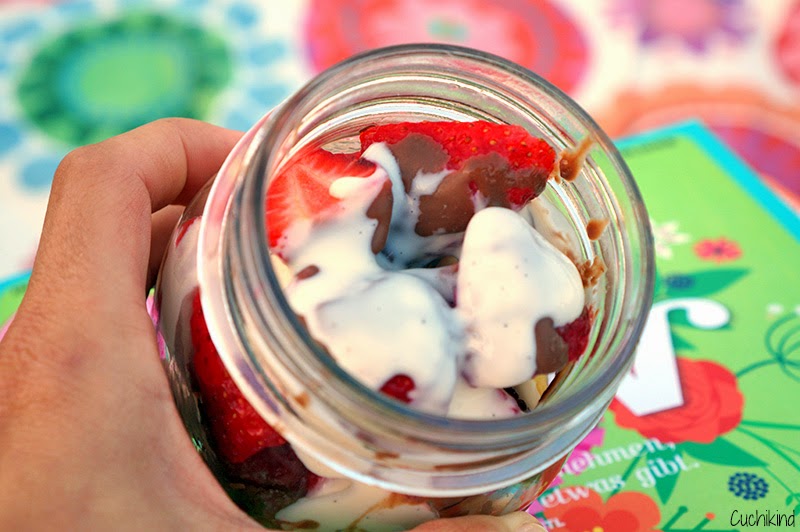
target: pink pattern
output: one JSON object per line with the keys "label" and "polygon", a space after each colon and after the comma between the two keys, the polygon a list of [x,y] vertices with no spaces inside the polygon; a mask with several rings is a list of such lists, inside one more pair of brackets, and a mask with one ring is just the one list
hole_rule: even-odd
{"label": "pink pattern", "polygon": [[612,13],[617,17],[633,19],[639,33],[639,41],[646,46],[661,41],[681,41],[692,51],[703,52],[712,40],[721,35],[733,42],[740,42],[751,32],[743,0],[618,0]]}
{"label": "pink pattern", "polygon": [[[587,435],[576,447],[572,452],[565,464],[572,471],[578,471],[582,472],[582,464],[587,464],[586,460],[578,460],[573,457],[582,455],[593,448],[602,446],[605,434],[605,429],[598,425],[590,431]],[[538,501],[536,501],[528,507],[527,512],[533,515],[544,511],[544,509]],[[560,473],[550,485],[551,488],[560,484],[563,482],[563,477]]]}
{"label": "pink pattern", "polygon": [[790,81],[797,85],[800,85],[800,1],[795,3],[789,11],[785,22],[774,44],[776,58],[781,71]]}
{"label": "pink pattern", "polygon": [[312,0],[306,25],[309,58],[314,69],[320,71],[356,53],[379,47],[414,42],[447,43],[471,47],[504,57],[531,69],[566,91],[573,89],[582,78],[588,66],[589,51],[585,37],[577,25],[561,10],[546,0],[524,0],[512,4],[498,0],[441,0],[435,3],[423,0]]}

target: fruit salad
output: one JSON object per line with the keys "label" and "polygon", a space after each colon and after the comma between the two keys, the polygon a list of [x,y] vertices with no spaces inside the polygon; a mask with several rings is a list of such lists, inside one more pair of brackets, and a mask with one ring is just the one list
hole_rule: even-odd
{"label": "fruit salad", "polygon": [[[581,162],[581,153],[557,153],[545,140],[533,137],[523,127],[478,121],[398,123],[371,126],[360,133],[360,149],[348,153],[322,147],[305,147],[269,183],[265,205],[268,241],[287,300],[321,350],[364,385],[422,412],[454,418],[481,419],[517,416],[536,407],[549,382],[586,349],[594,313],[586,292],[602,272],[602,264],[575,264],[568,240],[536,200],[551,179],[573,179]],[[190,293],[183,305],[190,305],[189,334],[167,340],[168,345],[191,345],[190,373],[204,424],[215,449],[218,466],[236,502],[267,525],[296,527],[316,515],[324,515],[327,526],[344,528],[363,517],[363,501],[387,496],[385,491],[344,479],[296,451],[245,399],[224,366],[207,330],[197,288],[185,276],[165,279],[166,289]],[[200,224],[190,218],[176,232],[176,250],[166,260],[190,262]],[[417,502],[388,509],[399,522],[420,522],[437,516],[431,507]],[[186,311],[165,304],[161,314],[167,330],[177,331],[178,316]],[[185,271],[175,263],[166,270]]]}

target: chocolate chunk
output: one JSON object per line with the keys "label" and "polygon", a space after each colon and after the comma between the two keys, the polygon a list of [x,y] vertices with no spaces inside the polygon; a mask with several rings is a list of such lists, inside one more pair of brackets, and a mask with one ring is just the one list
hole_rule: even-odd
{"label": "chocolate chunk", "polygon": [[309,265],[301,270],[301,271],[297,273],[296,278],[298,280],[304,280],[314,276],[319,272],[319,268],[314,265]]}
{"label": "chocolate chunk", "polygon": [[562,152],[559,163],[559,174],[562,179],[569,181],[575,180],[584,164],[586,156],[593,143],[589,137],[585,137],[573,150]]}
{"label": "chocolate chunk", "polygon": [[398,163],[403,183],[407,194],[411,189],[411,184],[415,176],[421,171],[425,173],[437,173],[444,170],[448,160],[448,155],[440,145],[430,137],[417,133],[411,133],[396,143],[388,146]]}
{"label": "chocolate chunk", "polygon": [[586,230],[588,238],[593,241],[599,239],[602,233],[605,229],[609,223],[609,219],[590,219],[586,226]]}
{"label": "chocolate chunk", "polygon": [[513,170],[506,159],[495,152],[471,158],[459,169],[446,176],[432,195],[420,196],[419,203],[420,215],[414,231],[422,237],[440,233],[454,233],[463,232],[475,212],[476,203],[487,206],[498,206],[517,210],[531,199],[541,194],[546,186],[548,175],[540,168],[526,168]]}
{"label": "chocolate chunk", "polygon": [[474,178],[468,173],[457,171],[446,176],[442,181],[433,194],[421,196],[419,200],[419,215],[414,231],[421,236],[430,236],[434,234],[445,233],[449,234],[463,232],[475,212],[475,205],[470,187],[470,181]]}
{"label": "chocolate chunk", "polygon": [[544,318],[537,322],[534,329],[536,344],[536,374],[545,374],[558,371],[564,367],[568,360],[568,345],[557,332],[554,327],[554,321],[550,318]]}
{"label": "chocolate chunk", "polygon": [[383,249],[386,244],[389,232],[392,214],[393,198],[391,183],[388,179],[366,212],[367,217],[378,221],[371,243],[372,252],[377,254]]}
{"label": "chocolate chunk", "polygon": [[583,286],[588,287],[596,285],[606,270],[603,260],[599,257],[595,257],[591,260],[588,260],[582,263],[575,265],[581,277]]}
{"label": "chocolate chunk", "polygon": [[[477,184],[478,190],[488,203],[487,206],[496,206],[510,208],[518,208],[543,192],[546,186],[548,174],[541,168],[528,168],[512,169],[506,159],[499,154],[494,152],[483,156],[474,157],[465,163],[461,171],[470,173],[473,181]],[[528,196],[524,201],[517,201],[517,196]]]}

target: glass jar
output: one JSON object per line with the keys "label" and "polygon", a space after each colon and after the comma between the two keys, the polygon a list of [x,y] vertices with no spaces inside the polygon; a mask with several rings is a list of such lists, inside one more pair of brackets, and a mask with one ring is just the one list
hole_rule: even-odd
{"label": "glass jar", "polygon": [[[344,62],[321,74],[254,125],[233,150],[214,181],[187,208],[164,259],[157,286],[155,311],[165,346],[165,362],[178,408],[194,444],[231,497],[247,512],[266,526],[292,528],[388,530],[409,528],[430,519],[474,514],[501,514],[524,508],[550,484],[572,448],[596,425],[629,367],[652,298],[654,261],[647,215],[630,172],[609,139],[575,102],[535,74],[495,56],[453,46],[409,45],[372,51]],[[476,119],[519,125],[547,141],[561,154],[561,173],[570,173],[569,162],[586,158],[574,180],[551,179],[537,202],[545,207],[573,262],[583,264],[602,261],[607,269],[586,292],[595,311],[587,351],[554,377],[538,406],[528,413],[507,419],[463,420],[423,413],[365,387],[341,369],[313,340],[291,309],[281,289],[280,268],[269,256],[264,209],[266,188],[278,169],[304,146],[325,145],[352,151],[358,148],[358,133],[367,126],[392,122],[431,120],[471,121]],[[200,322],[247,405],[281,435],[267,450],[238,463],[219,453],[208,423],[210,399],[204,398],[192,365],[201,354],[197,336]],[[591,225],[608,224],[598,235]]]}

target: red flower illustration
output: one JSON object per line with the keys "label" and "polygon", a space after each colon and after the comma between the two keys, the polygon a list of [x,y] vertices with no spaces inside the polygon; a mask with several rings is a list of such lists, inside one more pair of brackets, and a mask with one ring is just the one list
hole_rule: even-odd
{"label": "red flower illustration", "polygon": [[552,521],[556,519],[563,524],[557,531],[584,532],[588,531],[609,532],[652,532],[661,519],[660,510],[654,501],[647,495],[637,492],[621,492],[612,496],[604,503],[599,493],[587,488],[588,496],[568,503],[555,506],[544,510],[545,516]]}
{"label": "red flower illustration", "polygon": [[647,438],[656,438],[660,441],[677,443],[687,441],[707,444],[736,427],[742,419],[743,396],[738,388],[736,377],[726,368],[712,361],[692,360],[680,357],[676,360],[682,386],[684,402],[682,406],[661,412],[637,417],[619,401],[614,400],[610,407],[619,426],[635,430]]}
{"label": "red flower illustration", "polygon": [[714,240],[712,239],[705,239],[695,244],[694,249],[697,256],[702,259],[719,263],[730,261],[737,259],[742,255],[742,251],[736,242],[722,238]]}

